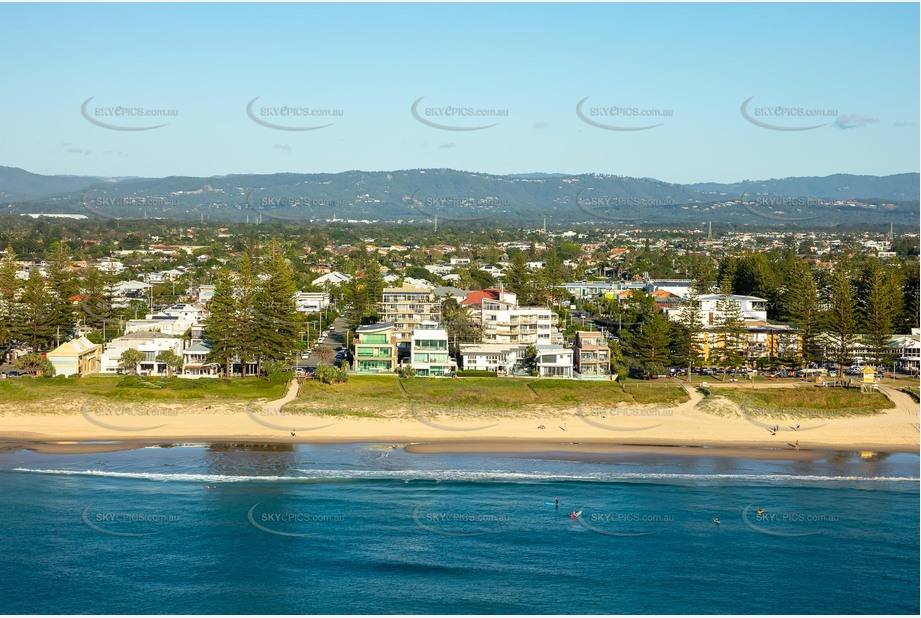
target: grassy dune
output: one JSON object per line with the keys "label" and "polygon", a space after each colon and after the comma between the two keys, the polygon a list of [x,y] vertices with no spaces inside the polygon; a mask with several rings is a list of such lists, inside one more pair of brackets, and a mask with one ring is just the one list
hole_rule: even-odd
{"label": "grassy dune", "polygon": [[98,397],[121,402],[203,400],[250,400],[259,398],[276,399],[282,396],[286,381],[282,379],[270,380],[262,378],[224,380],[220,379],[206,379],[192,380],[176,378],[151,378],[132,376],[92,376],[75,379],[39,379],[21,378],[0,380],[0,401],[23,404],[49,402],[68,398],[83,399],[87,397]]}
{"label": "grassy dune", "polygon": [[873,415],[896,406],[885,396],[878,392],[866,394],[857,389],[805,387],[792,389],[788,388],[768,389],[723,389],[711,387],[712,396],[725,398],[739,405],[745,405],[748,413],[752,415],[775,416],[784,416],[792,418],[806,418],[813,417],[830,418],[861,415]]}
{"label": "grassy dune", "polygon": [[329,385],[308,381],[302,385],[298,399],[284,407],[286,412],[304,412],[369,416],[404,416],[414,410],[418,413],[474,414],[483,415],[525,414],[575,408],[578,403],[594,407],[607,405],[663,403],[675,404],[687,400],[685,392],[673,383],[634,382],[627,385],[625,391],[614,382],[538,379],[461,378],[453,379],[431,379],[425,378],[399,379],[394,376],[367,376],[355,375],[343,384]]}

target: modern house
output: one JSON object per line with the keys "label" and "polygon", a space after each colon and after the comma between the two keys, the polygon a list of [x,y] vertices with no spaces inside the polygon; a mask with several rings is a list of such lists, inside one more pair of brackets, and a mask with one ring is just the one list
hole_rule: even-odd
{"label": "modern house", "polygon": [[183,340],[157,331],[136,331],[114,339],[105,346],[105,351],[102,356],[101,369],[102,373],[117,373],[120,368],[120,356],[126,349],[136,349],[145,354],[145,360],[141,362],[137,368],[138,372],[147,375],[166,375],[166,365],[155,360],[156,356],[162,351],[171,350],[178,356],[182,357]]}
{"label": "modern house", "polygon": [[602,333],[598,332],[577,331],[575,335],[573,354],[574,360],[574,370],[580,379],[607,379],[610,374],[610,350],[604,341]]}
{"label": "modern house", "polygon": [[55,368],[55,375],[61,376],[84,375],[98,371],[101,365],[102,351],[102,345],[93,343],[85,337],[81,336],[64,343],[46,354],[47,358]]}
{"label": "modern house", "polygon": [[514,369],[522,364],[528,345],[489,343],[481,343],[479,344],[461,344],[459,347],[463,370],[483,370],[508,374],[513,373]]}
{"label": "modern house", "polygon": [[542,344],[535,345],[537,352],[537,372],[539,377],[562,378],[573,378],[573,359],[574,351],[560,345]]}
{"label": "modern house", "polygon": [[448,346],[448,333],[435,322],[423,322],[414,329],[411,341],[411,352],[410,363],[412,368],[417,376],[445,376],[456,370],[456,362],[449,357]]}
{"label": "modern house", "polygon": [[394,327],[393,323],[380,323],[360,326],[355,330],[353,371],[363,373],[385,373],[395,371],[397,363],[397,350]]}

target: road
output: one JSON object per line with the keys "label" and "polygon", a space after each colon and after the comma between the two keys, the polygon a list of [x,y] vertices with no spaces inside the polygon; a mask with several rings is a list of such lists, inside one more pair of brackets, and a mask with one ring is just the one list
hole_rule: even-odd
{"label": "road", "polygon": [[[326,327],[325,331],[326,337],[323,343],[319,345],[317,349],[322,348],[328,348],[333,352],[329,358],[329,362],[333,361],[335,357],[335,348],[345,345],[345,341],[347,326],[346,320],[342,317],[338,317],[331,326],[335,329],[331,332]],[[315,367],[321,362],[321,358],[315,349],[308,359],[298,359],[297,367]]]}

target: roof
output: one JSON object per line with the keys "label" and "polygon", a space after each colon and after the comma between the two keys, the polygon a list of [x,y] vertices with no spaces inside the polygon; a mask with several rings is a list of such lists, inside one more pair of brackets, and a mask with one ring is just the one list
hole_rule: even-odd
{"label": "roof", "polygon": [[47,356],[68,356],[74,354],[81,354],[96,348],[101,348],[100,344],[95,344],[90,341],[84,336],[63,343],[52,351],[48,352]]}
{"label": "roof", "polygon": [[361,333],[371,333],[380,332],[394,327],[394,323],[390,322],[384,322],[382,323],[371,324],[358,326],[355,330],[356,334]]}
{"label": "roof", "polygon": [[211,348],[202,342],[198,342],[185,349],[182,353],[210,353]]}
{"label": "roof", "polygon": [[497,354],[515,351],[524,350],[529,346],[525,344],[497,343],[481,343],[477,344],[460,344],[460,354]]}

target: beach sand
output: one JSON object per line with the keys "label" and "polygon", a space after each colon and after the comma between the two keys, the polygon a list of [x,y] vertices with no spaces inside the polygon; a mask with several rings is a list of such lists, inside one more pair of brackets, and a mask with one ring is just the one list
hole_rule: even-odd
{"label": "beach sand", "polygon": [[908,395],[892,389],[882,389],[896,406],[877,415],[826,419],[821,418],[790,420],[749,416],[737,407],[731,414],[711,414],[700,409],[701,393],[689,389],[690,400],[674,407],[650,406],[586,410],[578,408],[541,418],[500,415],[490,418],[431,417],[414,411],[397,418],[372,418],[282,413],[281,406],[293,398],[293,391],[275,402],[204,404],[195,401],[160,404],[117,405],[101,401],[57,402],[38,411],[33,403],[0,414],[0,449],[30,448],[44,452],[103,452],[162,443],[227,443],[264,444],[319,443],[387,443],[403,446],[415,453],[468,452],[666,453],[680,455],[723,455],[796,460],[813,458],[818,451],[919,452],[919,407]]}

